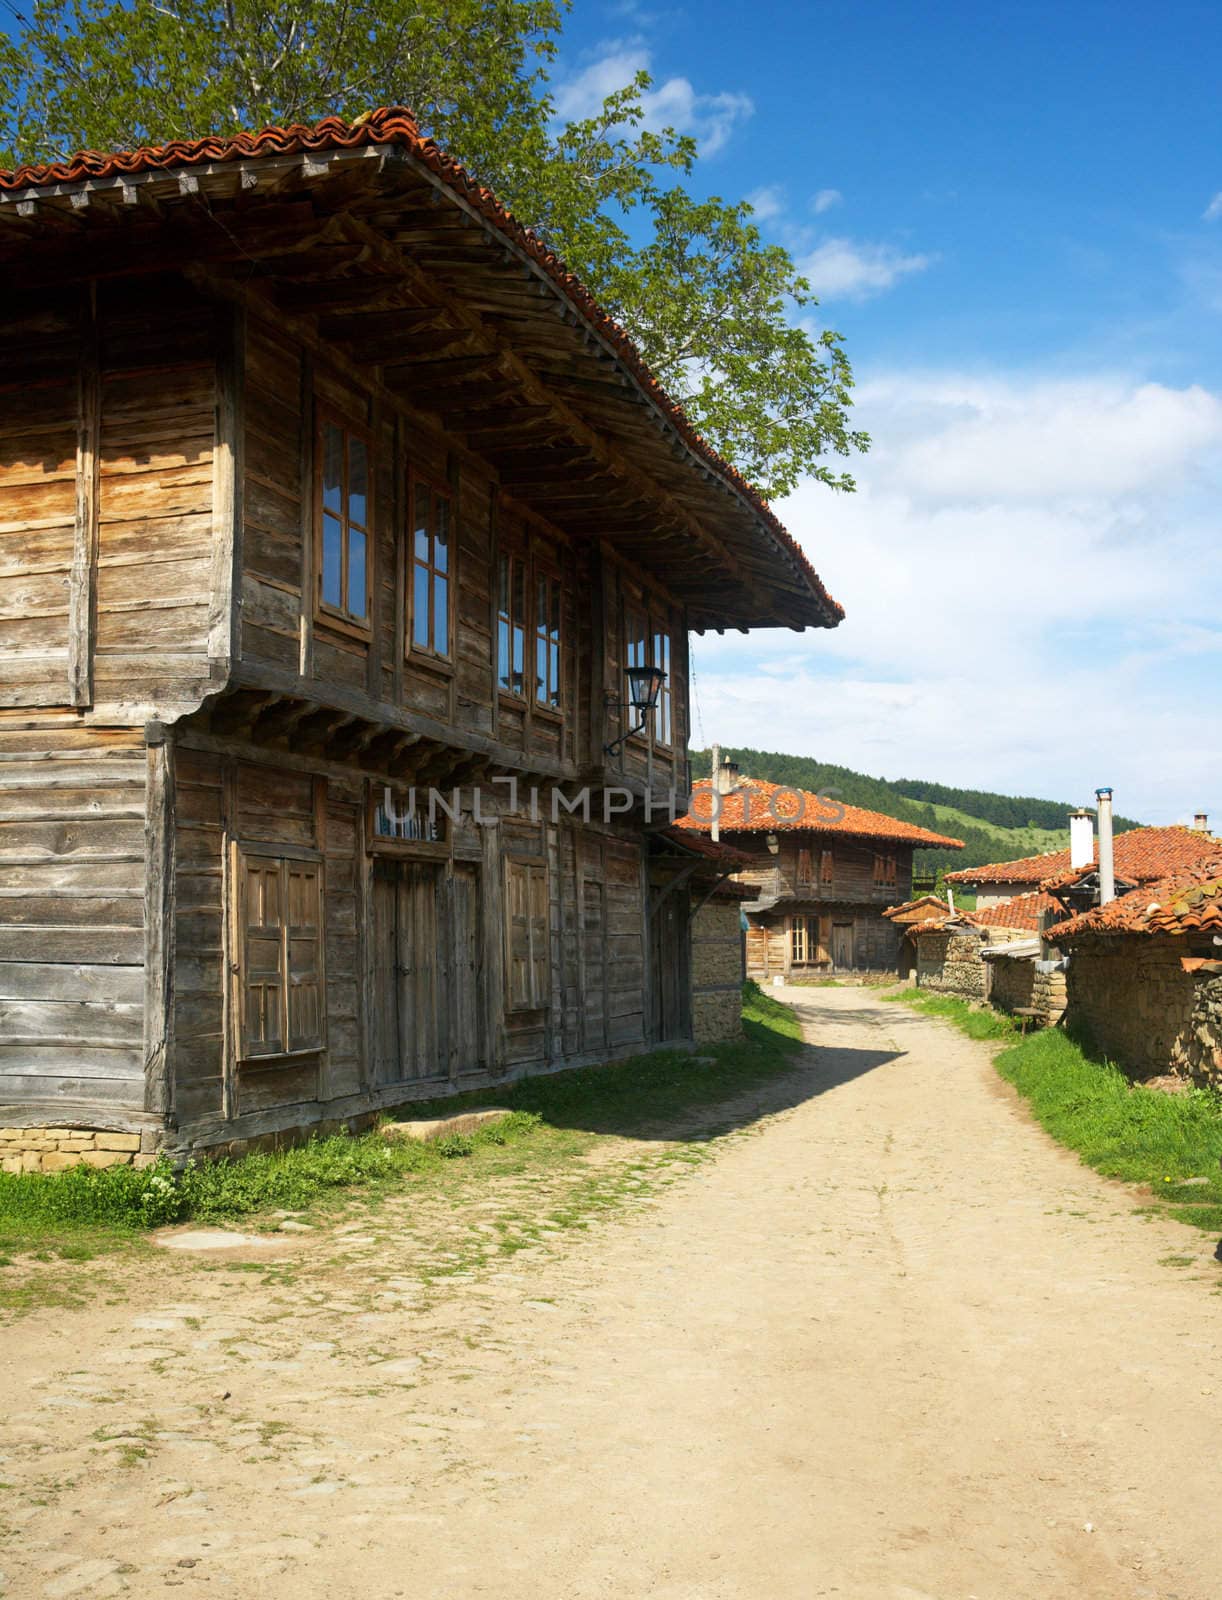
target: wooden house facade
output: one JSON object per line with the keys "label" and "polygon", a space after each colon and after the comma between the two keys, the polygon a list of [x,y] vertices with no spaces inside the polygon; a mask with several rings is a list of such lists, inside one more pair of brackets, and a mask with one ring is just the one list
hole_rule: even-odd
{"label": "wooden house facade", "polygon": [[887,816],[799,789],[741,776],[733,763],[725,763],[716,778],[695,783],[691,811],[682,826],[719,839],[750,855],[752,861],[734,876],[752,892],[741,906],[747,918],[746,975],[761,982],[851,971],[897,971],[903,932],[885,912],[911,894],[913,851],[918,848],[962,848],[962,842]]}
{"label": "wooden house facade", "polygon": [[[691,1036],[689,910],[723,871],[705,856],[694,871],[658,833],[688,799],[688,632],[715,626],[835,626],[841,614],[794,543],[744,482],[703,444],[581,284],[397,110],[325,123],[0,174],[0,255],[6,360],[0,379],[0,1116],[10,1160],[53,1166],[98,1131],[97,1164],[193,1149],[235,1149],[254,1139],[373,1116],[381,1106]],[[633,711],[625,672],[649,664],[665,675],[654,706]],[[680,871],[660,920],[650,907]]]}

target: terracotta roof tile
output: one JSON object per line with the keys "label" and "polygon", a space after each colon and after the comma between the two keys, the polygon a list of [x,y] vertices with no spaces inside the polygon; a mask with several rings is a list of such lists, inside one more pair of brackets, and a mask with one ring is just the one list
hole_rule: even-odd
{"label": "terracotta roof tile", "polygon": [[[1211,835],[1185,826],[1137,828],[1114,836],[1114,866],[1117,876],[1139,883],[1153,881],[1217,853],[1220,847]],[[997,883],[1027,883],[1050,888],[1055,884],[1061,888],[1097,867],[1097,860],[1074,872],[1069,847],[1061,850],[1009,861],[961,869],[946,875],[947,882],[969,885]]]}
{"label": "terracotta roof tile", "polygon": [[1213,858],[1181,870],[1157,882],[1148,883],[1102,907],[1096,907],[1057,926],[1048,937],[1058,944],[1069,944],[1086,935],[1160,934],[1178,935],[1208,931],[1222,934],[1222,850],[1217,847]]}
{"label": "terracotta roof tile", "polygon": [[423,136],[411,111],[404,107],[386,107],[350,123],[331,115],[312,125],[271,126],[258,131],[170,142],[126,152],[81,151],[66,161],[0,171],[0,191],[14,192],[54,185],[72,185],[93,180],[295,154],[385,145],[404,147],[450,191],[537,263],[593,330],[611,346],[654,405],[665,414],[686,444],[749,504],[796,565],[823,613],[822,625],[833,626],[844,617],[844,608],[830,596],[806,555],[763,498],[694,428],[680,405],[668,395],[625,330],[606,312],[564,262],[434,141]]}
{"label": "terracotta roof tile", "polygon": [[946,918],[950,913],[946,901],[937,896],[926,894],[902,904],[885,909],[882,915],[899,925],[904,926],[937,918]]}
{"label": "terracotta roof tile", "polygon": [[981,910],[948,912],[944,902],[940,902],[942,915],[912,921],[908,925],[907,932],[944,931],[948,926],[965,932],[995,928],[1026,932],[1039,931],[1041,913],[1060,915],[1063,908],[1051,895],[1038,891],[1018,896],[1008,902]]}
{"label": "terracotta roof tile", "polygon": [[[722,832],[766,832],[804,830],[911,844],[916,847],[963,848],[963,842],[879,813],[820,797],[814,793],[758,779],[740,778],[735,793],[723,797],[719,821]],[[678,825],[686,829],[709,831],[714,810],[712,780],[705,779],[694,784],[690,812]]]}

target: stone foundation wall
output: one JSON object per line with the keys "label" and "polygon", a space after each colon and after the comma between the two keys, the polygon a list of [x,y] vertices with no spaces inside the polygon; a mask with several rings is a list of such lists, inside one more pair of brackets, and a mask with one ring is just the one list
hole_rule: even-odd
{"label": "stone foundation wall", "polygon": [[1194,1043],[1198,983],[1181,967],[1181,957],[1188,953],[1186,940],[1169,937],[1138,935],[1096,939],[1073,946],[1068,967],[1068,1019],[1070,1026],[1084,1031],[1091,1043],[1136,1079],[1173,1073],[1194,1074],[1208,1046]]}
{"label": "stone foundation wall", "polygon": [[155,1135],[60,1127],[35,1126],[22,1128],[0,1127],[0,1170],[11,1173],[54,1172],[82,1164],[96,1168],[123,1166],[147,1167],[155,1160]]}
{"label": "stone foundation wall", "polygon": [[1222,1088],[1222,978],[1214,977],[1196,981],[1190,1030],[1186,1045],[1186,1070],[1195,1080]]}
{"label": "stone foundation wall", "polygon": [[699,1043],[711,1043],[741,1037],[742,973],[742,945],[739,900],[714,896],[698,912],[692,926],[692,1017],[694,1038]]}
{"label": "stone foundation wall", "polygon": [[1066,981],[1064,972],[1039,972],[1035,958],[1023,958],[998,958],[991,961],[992,975],[989,1000],[997,1008],[1011,1014],[1021,1008],[1037,1010],[1048,1022],[1058,1021],[1066,1007]]}
{"label": "stone foundation wall", "polygon": [[945,933],[930,933],[920,936],[917,942],[917,986],[921,988],[977,1000],[985,998],[985,965],[980,956],[982,941],[977,935],[955,936]]}

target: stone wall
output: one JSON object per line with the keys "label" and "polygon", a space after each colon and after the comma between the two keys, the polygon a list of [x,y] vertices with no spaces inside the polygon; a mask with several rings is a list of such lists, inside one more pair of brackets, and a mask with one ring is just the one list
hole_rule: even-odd
{"label": "stone wall", "polygon": [[740,904],[738,899],[714,895],[697,913],[692,926],[692,1017],[694,1038],[699,1043],[711,1043],[741,1037],[742,977],[742,937],[740,927]]}
{"label": "stone wall", "polygon": [[60,1127],[35,1126],[31,1127],[0,1127],[0,1170],[11,1173],[55,1172],[80,1164],[101,1168],[123,1165],[145,1167],[155,1160],[154,1147],[155,1135]]}
{"label": "stone wall", "polygon": [[953,934],[945,932],[930,932],[920,936],[917,941],[917,987],[937,992],[954,994],[969,999],[983,999],[985,992],[985,965],[980,956],[983,940],[976,934]]}
{"label": "stone wall", "polygon": [[1186,1045],[1186,1070],[1195,1080],[1222,1088],[1222,977],[1207,977],[1196,981],[1190,1032]]}
{"label": "stone wall", "polygon": [[1092,1044],[1136,1079],[1175,1072],[1190,1075],[1194,1066],[1193,1023],[1198,984],[1181,966],[1181,957],[1189,953],[1185,939],[1164,936],[1136,935],[1102,937],[1076,944],[1070,953],[1068,976],[1068,1025],[1085,1033]]}
{"label": "stone wall", "polygon": [[1041,972],[1035,958],[1029,957],[996,957],[990,964],[992,971],[989,1000],[997,1008],[1011,1014],[1020,1009],[1034,1009],[1047,1022],[1057,1022],[1066,1008],[1066,980],[1064,972]]}

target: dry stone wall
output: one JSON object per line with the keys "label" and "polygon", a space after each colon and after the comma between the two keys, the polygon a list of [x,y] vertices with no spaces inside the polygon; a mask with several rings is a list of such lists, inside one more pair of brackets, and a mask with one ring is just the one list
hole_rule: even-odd
{"label": "dry stone wall", "polygon": [[31,1127],[0,1127],[0,1170],[10,1173],[54,1172],[78,1165],[105,1168],[115,1166],[147,1167],[155,1160],[153,1132],[141,1134],[58,1127],[35,1126]]}
{"label": "dry stone wall", "polygon": [[699,1043],[711,1043],[739,1037],[741,1033],[742,977],[742,940],[739,900],[714,896],[700,910],[694,920],[692,934],[692,1013],[694,1038]]}
{"label": "dry stone wall", "polygon": [[1144,935],[1128,937],[1104,937],[1074,945],[1068,965],[1068,1022],[1085,1033],[1094,1045],[1136,1079],[1175,1073],[1194,1074],[1194,1015],[1198,986],[1192,975],[1184,971],[1180,960],[1188,951],[1185,939]]}

